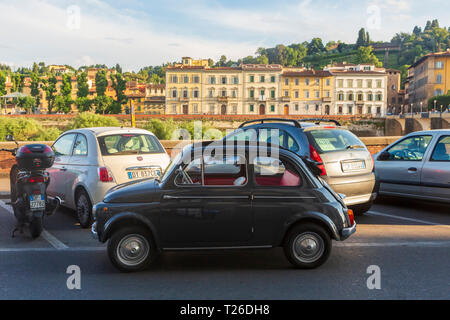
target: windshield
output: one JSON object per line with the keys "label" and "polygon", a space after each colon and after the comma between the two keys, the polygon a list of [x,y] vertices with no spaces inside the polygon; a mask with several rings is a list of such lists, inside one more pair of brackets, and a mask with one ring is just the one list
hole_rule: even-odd
{"label": "windshield", "polygon": [[317,152],[322,153],[330,152],[343,151],[350,149],[356,149],[365,148],[365,146],[354,134],[347,130],[337,129],[331,130],[312,130],[307,132],[308,139],[313,145]]}
{"label": "windshield", "polygon": [[180,152],[172,159],[167,167],[161,177],[161,182],[165,182],[170,175],[177,166],[179,164],[181,156],[182,156],[182,152]]}
{"label": "windshield", "polygon": [[103,136],[98,137],[99,145],[103,156],[118,155],[141,154],[160,153],[164,152],[162,147],[156,137],[146,134],[142,134],[129,133],[125,134],[119,134]]}

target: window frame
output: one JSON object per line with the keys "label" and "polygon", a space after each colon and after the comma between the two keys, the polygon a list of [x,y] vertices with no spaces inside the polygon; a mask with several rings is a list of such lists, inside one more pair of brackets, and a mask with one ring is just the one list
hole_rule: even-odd
{"label": "window frame", "polygon": [[[87,157],[89,154],[89,145],[88,140],[85,134],[81,133],[77,133],[76,138],[74,140],[72,148],[72,156],[83,157]],[[87,151],[86,154],[80,155],[75,155],[74,153],[76,146],[75,144],[78,138],[78,136],[83,136],[86,142],[86,147]]]}
{"label": "window frame", "polygon": [[449,160],[437,160],[433,159],[433,156],[440,141],[441,141],[447,138],[450,138],[450,135],[444,135],[440,136],[435,144],[435,145],[431,153],[428,161],[431,162],[450,162],[450,158]]}
{"label": "window frame", "polygon": [[[242,188],[247,186],[250,179],[249,172],[249,164],[246,158],[248,157],[238,154],[234,156],[239,157],[244,160],[246,179],[245,183],[241,185],[205,185],[205,175],[204,164],[205,166],[204,160],[205,154],[204,156],[204,149],[201,156],[201,184],[179,184],[176,182],[178,177],[181,174],[175,174],[172,182],[175,187],[185,188],[187,187],[202,188],[219,188],[223,187],[230,188],[228,187]],[[183,170],[191,163],[199,157],[193,158],[190,162],[183,167]],[[183,160],[176,170],[179,169],[180,165],[184,163]],[[227,156],[225,151],[224,158]]]}
{"label": "window frame", "polygon": [[[384,151],[386,151],[390,153],[389,150],[390,150],[404,141],[408,139],[414,138],[417,137],[431,137],[429,143],[431,143],[433,139],[433,135],[429,134],[421,134],[417,135],[414,135],[406,137],[405,137],[399,141],[398,141],[393,145]],[[428,147],[427,147],[423,155],[422,159],[418,160],[407,160],[403,159],[399,160],[392,159],[384,160],[382,161],[396,161],[394,162],[402,161],[419,162],[423,162],[425,159],[426,154],[429,149]]]}
{"label": "window frame", "polygon": [[[54,151],[55,153],[55,157],[70,156],[72,156],[74,143],[78,132],[69,132],[62,135],[53,143],[51,147]],[[70,149],[70,154],[67,155],[63,154],[58,155],[56,154],[56,150],[54,149],[54,145],[64,137],[69,135],[74,135],[74,139],[73,137],[72,142]]]}
{"label": "window frame", "polygon": [[[252,171],[251,170],[252,178],[252,187],[256,189],[257,188],[267,189],[268,188],[275,188],[292,189],[297,188],[295,189],[303,188],[305,185],[305,179],[306,179],[303,172],[296,162],[291,159],[290,159],[286,156],[279,154],[279,158],[278,160],[282,162],[285,168],[287,171],[286,167],[285,162],[291,163],[289,164],[294,167],[295,170],[299,177],[299,184],[295,186],[268,185],[261,185],[257,184],[256,180],[255,165],[255,159],[263,156],[256,155],[250,160],[249,158],[249,162],[251,162]],[[273,158],[270,156],[265,156],[268,158]]]}

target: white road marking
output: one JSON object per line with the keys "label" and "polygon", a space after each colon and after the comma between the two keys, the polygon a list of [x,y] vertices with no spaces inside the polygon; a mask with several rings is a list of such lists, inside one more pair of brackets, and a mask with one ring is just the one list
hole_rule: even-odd
{"label": "white road marking", "polygon": [[66,251],[70,252],[79,251],[83,252],[86,251],[105,251],[107,247],[68,247],[64,249],[57,249],[49,247],[45,248],[0,248],[0,253],[4,252],[8,253],[9,252],[57,252]]}
{"label": "white road marking", "polygon": [[383,213],[371,210],[371,211],[366,212],[370,215],[381,216],[393,218],[402,220],[415,222],[424,224],[431,225],[446,227],[450,227],[449,225],[442,224],[419,219],[412,218],[394,215]]}
{"label": "white road marking", "polygon": [[450,247],[450,241],[408,241],[410,242],[403,241],[398,242],[342,242],[338,242],[332,245],[338,247],[396,247],[400,246],[413,247]]}
{"label": "white road marking", "polygon": [[[42,234],[41,232],[42,237],[56,249],[60,250],[62,249],[66,249],[70,248],[50,233],[47,230],[43,229]],[[6,210],[13,215],[14,215],[13,209],[10,205],[6,205],[4,201],[0,199],[0,207],[4,208]]]}

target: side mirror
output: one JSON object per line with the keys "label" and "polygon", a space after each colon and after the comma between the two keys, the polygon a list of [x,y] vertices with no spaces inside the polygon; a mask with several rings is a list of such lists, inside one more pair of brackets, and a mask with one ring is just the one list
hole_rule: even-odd
{"label": "side mirror", "polygon": [[377,160],[382,161],[384,161],[389,160],[390,156],[390,153],[387,151],[382,151],[384,152],[380,153],[377,159]]}
{"label": "side mirror", "polygon": [[5,140],[8,141],[15,141],[15,139],[13,135],[6,135]]}

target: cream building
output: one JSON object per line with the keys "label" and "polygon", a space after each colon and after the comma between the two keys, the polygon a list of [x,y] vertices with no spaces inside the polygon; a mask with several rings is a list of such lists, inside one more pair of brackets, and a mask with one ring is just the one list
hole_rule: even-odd
{"label": "cream building", "polygon": [[219,114],[223,115],[232,114],[280,114],[279,101],[280,82],[282,69],[281,65],[269,65],[247,64],[236,67],[210,67],[205,64],[206,60],[193,60],[189,58],[183,58],[182,62],[166,68],[166,114]]}
{"label": "cream building", "polygon": [[324,69],[332,73],[334,80],[334,110],[331,114],[344,115],[362,115],[385,116],[387,111],[387,74],[384,68],[375,68],[374,65],[357,65],[344,63],[329,66]]}

